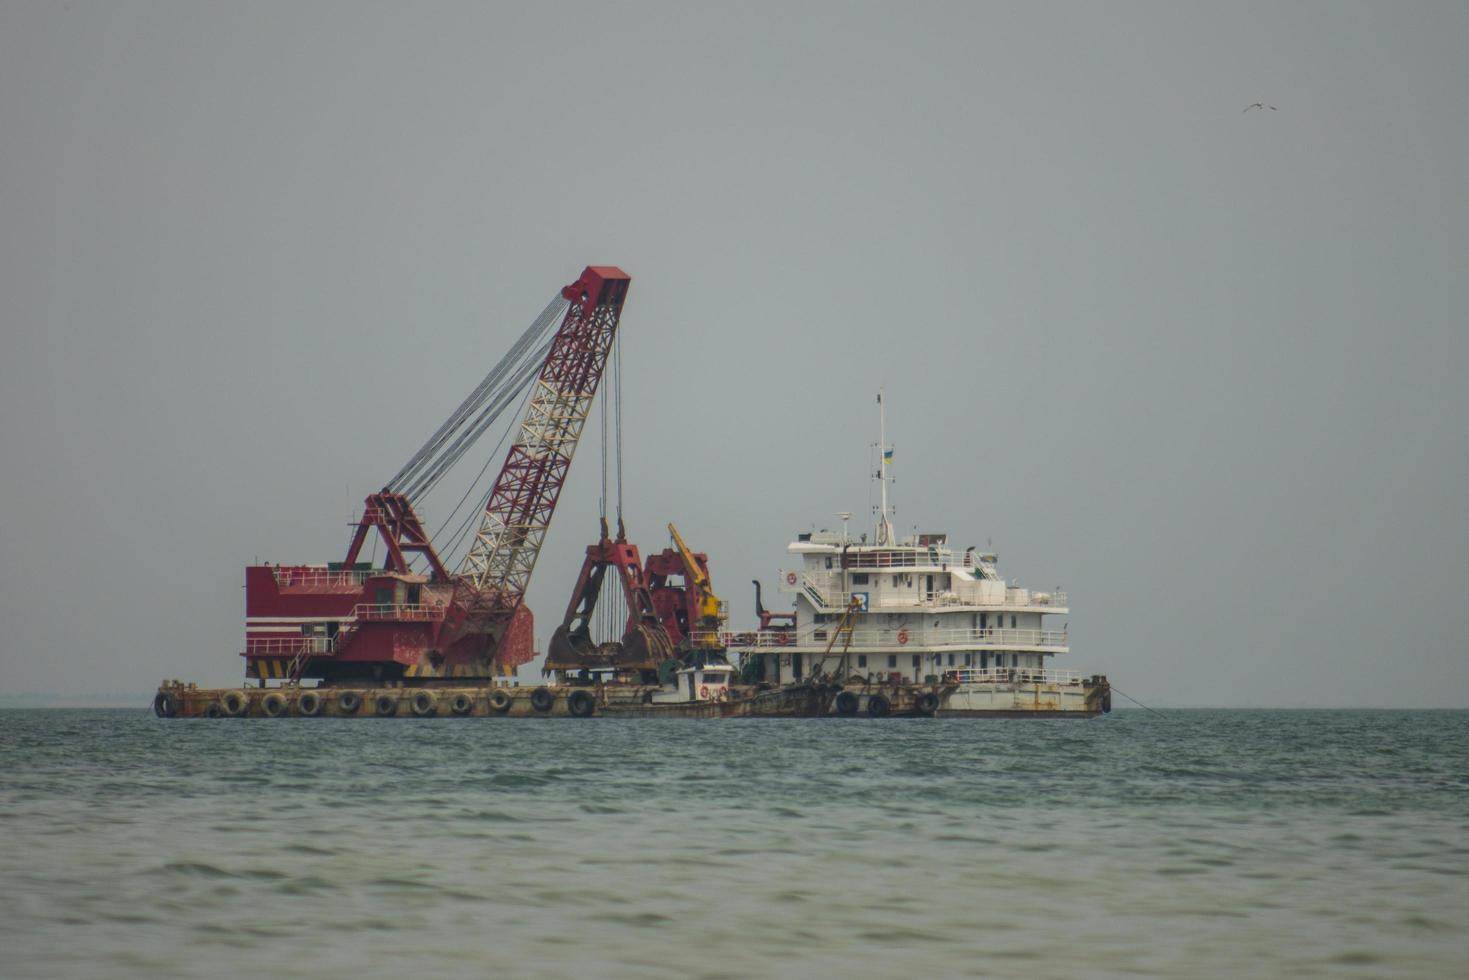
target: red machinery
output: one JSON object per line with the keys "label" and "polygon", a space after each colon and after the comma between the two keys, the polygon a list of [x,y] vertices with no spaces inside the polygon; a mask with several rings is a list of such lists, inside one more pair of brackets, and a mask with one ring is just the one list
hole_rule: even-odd
{"label": "red machinery", "polygon": [[[251,566],[246,569],[246,674],[254,678],[411,680],[462,679],[504,674],[533,658],[533,617],[522,601],[611,351],[630,278],[616,267],[593,266],[565,288],[505,358],[384,489],[367,497],[344,561],[327,565]],[[478,528],[457,573],[449,573],[415,512],[410,498],[428,492],[528,384],[532,385],[517,436],[484,503]],[[380,568],[358,560],[374,529],[387,552]],[[548,342],[542,339],[564,307],[559,327]]]}
{"label": "red machinery", "polygon": [[[628,672],[654,672],[674,654],[673,644],[659,619],[640,561],[637,547],[627,541],[620,521],[617,540],[610,540],[604,519],[600,542],[588,547],[586,557],[563,622],[553,634],[547,652],[545,670],[610,669]],[[627,609],[627,614],[620,641],[595,642],[592,635],[592,623],[608,569],[615,569]]]}
{"label": "red machinery", "polygon": [[[670,661],[698,665],[726,660],[722,632],[724,610],[710,583],[707,554],[690,552],[672,523],[668,527],[675,546],[647,557],[646,566],[640,565],[638,547],[628,543],[620,520],[616,541],[609,538],[604,519],[600,543],[588,547],[583,567],[562,625],[552,635],[544,670],[608,670],[647,681]],[[595,642],[592,627],[607,571],[615,568],[626,610],[619,639]],[[621,619],[620,610],[602,609],[604,619]],[[604,635],[616,630],[604,629]]]}

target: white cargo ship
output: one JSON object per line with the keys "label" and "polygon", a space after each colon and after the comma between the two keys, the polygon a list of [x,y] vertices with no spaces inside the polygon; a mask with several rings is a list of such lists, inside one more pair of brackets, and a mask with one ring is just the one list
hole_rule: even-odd
{"label": "white cargo ship", "polygon": [[770,613],[760,604],[760,630],[731,637],[747,666],[744,678],[777,686],[827,682],[842,688],[831,703],[836,714],[920,713],[947,716],[1039,717],[1091,717],[1110,710],[1110,688],[1105,677],[1053,666],[1053,658],[1069,654],[1068,597],[1062,590],[1036,591],[1008,583],[998,572],[996,554],[971,547],[956,552],[945,533],[918,533],[899,539],[894,532],[888,494],[893,448],[886,444],[881,394],[875,478],[881,486],[874,530],[853,537],[848,529],[850,513],[841,513],[842,529],[800,533],[787,549],[793,561],[779,572],[779,591],[794,598],[794,612]]}

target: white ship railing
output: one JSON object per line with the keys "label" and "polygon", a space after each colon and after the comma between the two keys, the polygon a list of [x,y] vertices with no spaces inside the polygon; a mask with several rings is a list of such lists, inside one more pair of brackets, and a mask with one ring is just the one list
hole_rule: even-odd
{"label": "white ship railing", "polygon": [[320,654],[331,654],[337,651],[337,637],[318,635],[290,635],[292,636],[247,638],[245,653],[251,656],[274,657],[290,656],[301,653]]}
{"label": "white ship railing", "polygon": [[996,683],[1036,683],[1062,685],[1079,685],[1084,677],[1079,671],[1027,668],[966,668],[958,670],[948,669],[942,676],[957,681],[961,686]]}
{"label": "white ship railing", "polygon": [[[835,623],[828,628],[804,627],[799,630],[768,630],[717,634],[722,645],[739,648],[824,647],[836,635],[834,649],[869,650],[876,649],[917,652],[939,649],[977,649],[1064,648],[1069,645],[1069,631],[1060,630],[980,628],[934,629],[852,629],[850,643],[845,638],[845,630],[839,635]],[[710,639],[716,635],[696,632],[691,637]]]}
{"label": "white ship railing", "polygon": [[893,589],[877,582],[864,586],[849,582],[850,591],[841,589],[843,574],[834,570],[811,572],[789,570],[781,573],[780,584],[781,592],[803,594],[818,610],[843,610],[854,596],[866,602],[867,610],[972,607],[1027,609],[1058,611],[1068,608],[1069,595],[1061,590],[1046,592],[1008,585],[1001,589],[982,589],[976,582],[960,583],[961,591],[927,591],[919,589]]}
{"label": "white ship railing", "polygon": [[381,570],[345,570],[295,566],[273,566],[272,571],[278,586],[289,587],[360,587],[369,576],[387,574]]}
{"label": "white ship railing", "polygon": [[352,617],[359,620],[424,621],[433,621],[443,617],[443,607],[438,605],[382,603],[378,604],[359,604],[353,607]]}
{"label": "white ship railing", "polygon": [[368,578],[385,576],[400,577],[400,573],[387,569],[361,569],[351,570],[329,569],[321,567],[279,565],[270,567],[279,587],[360,587]]}

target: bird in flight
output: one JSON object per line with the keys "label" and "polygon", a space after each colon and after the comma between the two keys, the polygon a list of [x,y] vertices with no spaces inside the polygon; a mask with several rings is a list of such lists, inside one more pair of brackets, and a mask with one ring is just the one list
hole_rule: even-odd
{"label": "bird in flight", "polygon": [[1262,102],[1257,102],[1246,107],[1242,112],[1247,112],[1253,109],[1268,109],[1272,111],[1278,111],[1275,106],[1266,104]]}

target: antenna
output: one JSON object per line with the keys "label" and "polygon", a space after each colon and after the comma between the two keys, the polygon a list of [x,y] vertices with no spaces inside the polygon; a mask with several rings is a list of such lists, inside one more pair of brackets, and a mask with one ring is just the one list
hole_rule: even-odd
{"label": "antenna", "polygon": [[878,445],[879,461],[880,465],[877,475],[880,485],[880,514],[875,536],[877,545],[889,545],[893,543],[893,530],[890,519],[887,495],[887,469],[892,457],[892,448],[886,444],[885,431],[885,408],[883,400],[883,389],[880,388],[877,396],[880,424],[880,440]]}
{"label": "antenna", "polygon": [[836,514],[843,521],[843,532],[842,539],[844,544],[849,541],[848,528],[848,522],[851,516],[851,512],[843,512]]}

